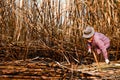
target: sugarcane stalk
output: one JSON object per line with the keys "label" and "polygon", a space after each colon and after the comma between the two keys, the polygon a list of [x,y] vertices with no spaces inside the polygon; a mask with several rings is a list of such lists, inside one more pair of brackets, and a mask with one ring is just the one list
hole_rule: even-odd
{"label": "sugarcane stalk", "polygon": [[99,72],[101,70],[100,65],[96,56],[95,52],[93,51],[94,58],[97,64],[97,65]]}
{"label": "sugarcane stalk", "polygon": [[8,79],[12,78],[17,79],[40,79],[40,77],[34,76],[28,76],[16,75],[17,76],[9,75],[0,75],[0,79],[5,78],[3,79]]}

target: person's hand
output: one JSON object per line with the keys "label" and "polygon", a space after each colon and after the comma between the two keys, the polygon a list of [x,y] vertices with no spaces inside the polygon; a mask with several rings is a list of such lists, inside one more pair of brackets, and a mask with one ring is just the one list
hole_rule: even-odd
{"label": "person's hand", "polygon": [[89,48],[88,51],[88,53],[91,53],[91,48]]}

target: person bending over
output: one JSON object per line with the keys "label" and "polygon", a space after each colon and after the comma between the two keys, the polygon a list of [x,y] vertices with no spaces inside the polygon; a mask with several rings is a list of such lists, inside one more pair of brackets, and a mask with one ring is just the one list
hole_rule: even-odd
{"label": "person bending over", "polygon": [[87,39],[88,52],[91,53],[91,48],[95,49],[93,50],[97,52],[97,54],[98,54],[102,53],[104,57],[106,63],[109,64],[110,62],[108,58],[108,54],[107,50],[110,46],[110,39],[102,33],[96,32],[95,31],[93,27],[89,26],[88,25],[84,31],[83,29],[83,36],[86,40]]}

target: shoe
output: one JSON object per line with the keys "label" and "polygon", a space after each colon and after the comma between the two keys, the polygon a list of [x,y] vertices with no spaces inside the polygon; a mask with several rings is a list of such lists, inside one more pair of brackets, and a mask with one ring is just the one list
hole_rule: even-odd
{"label": "shoe", "polygon": [[106,64],[110,64],[110,63],[109,59],[107,59],[105,60]]}

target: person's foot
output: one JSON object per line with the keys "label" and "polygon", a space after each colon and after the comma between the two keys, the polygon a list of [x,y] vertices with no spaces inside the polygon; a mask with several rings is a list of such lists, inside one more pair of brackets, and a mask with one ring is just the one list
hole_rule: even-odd
{"label": "person's foot", "polygon": [[109,59],[105,59],[106,64],[110,64],[110,63]]}

